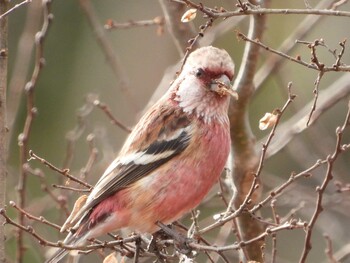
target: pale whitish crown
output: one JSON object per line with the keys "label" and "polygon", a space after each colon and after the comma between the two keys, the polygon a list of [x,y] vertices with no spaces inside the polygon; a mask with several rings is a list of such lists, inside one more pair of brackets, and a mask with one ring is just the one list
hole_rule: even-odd
{"label": "pale whitish crown", "polygon": [[210,69],[217,70],[224,69],[229,76],[232,80],[234,73],[234,64],[231,58],[228,53],[224,50],[216,48],[211,46],[209,46],[198,49],[190,54],[188,58],[184,67],[184,71],[189,70],[196,68],[206,67],[210,64]]}

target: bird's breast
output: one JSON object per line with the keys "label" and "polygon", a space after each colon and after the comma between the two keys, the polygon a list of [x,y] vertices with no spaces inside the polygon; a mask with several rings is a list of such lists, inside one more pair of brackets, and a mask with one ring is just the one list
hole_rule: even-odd
{"label": "bird's breast", "polygon": [[144,193],[141,195],[134,196],[134,204],[139,207],[133,217],[136,223],[138,217],[142,216],[142,220],[152,226],[153,222],[160,221],[164,223],[169,223],[180,218],[182,216],[198,205],[218,179],[223,170],[229,154],[230,148],[230,138],[228,125],[213,123],[212,126],[204,125],[198,125],[197,130],[190,144],[187,149],[151,174],[141,180],[134,186],[136,191],[132,192]]}

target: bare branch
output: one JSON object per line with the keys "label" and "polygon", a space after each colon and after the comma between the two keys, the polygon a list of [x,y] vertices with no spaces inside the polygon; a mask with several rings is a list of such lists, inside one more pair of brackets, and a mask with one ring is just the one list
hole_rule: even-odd
{"label": "bare branch", "polygon": [[172,0],[173,2],[182,3],[191,7],[196,8],[212,18],[223,18],[235,16],[256,15],[310,15],[327,16],[346,17],[350,17],[350,12],[346,11],[340,11],[328,9],[274,9],[264,8],[260,6],[254,5],[249,4],[245,10],[240,9],[236,11],[220,11],[213,8],[205,7],[202,8],[200,5],[188,0]]}
{"label": "bare branch", "polygon": [[104,103],[99,101],[100,100],[96,100],[93,102],[95,106],[96,106],[100,109],[107,115],[111,122],[113,124],[119,127],[128,133],[132,132],[131,131],[131,128],[130,128],[125,125],[120,121],[114,117],[109,107]]}
{"label": "bare branch", "polygon": [[316,106],[319,94],[319,87],[321,79],[324,74],[325,73],[321,70],[318,75],[316,80],[315,81],[315,86],[313,91],[314,95],[314,99],[312,104],[311,111],[310,111],[306,125],[307,126],[309,126],[312,116],[316,109]]}
{"label": "bare branch", "polygon": [[[43,22],[41,30],[35,35],[36,54],[35,57],[35,66],[30,81],[26,83],[25,89],[27,96],[27,114],[24,126],[23,131],[18,138],[18,142],[20,149],[20,165],[21,169],[17,189],[19,197],[19,207],[25,207],[26,204],[25,193],[27,177],[27,172],[24,167],[27,162],[28,152],[28,143],[31,130],[34,119],[37,113],[37,109],[34,104],[34,93],[37,82],[42,69],[45,64],[44,51],[43,45],[53,18],[53,15],[50,10],[51,0],[43,0]],[[25,249],[23,239],[22,231],[19,230],[17,238],[17,262],[21,263],[23,260]],[[24,215],[19,212],[19,220],[20,224],[24,225]]]}
{"label": "bare branch", "polygon": [[[13,54],[15,63],[12,69],[12,76],[9,81],[8,96],[8,101],[7,105],[8,111],[8,122],[9,130],[13,132],[12,128],[16,118],[15,117],[19,109],[22,96],[24,92],[25,85],[27,80],[26,79],[31,69],[32,51],[35,43],[32,39],[41,24],[41,18],[42,10],[41,1],[33,1],[28,7],[25,15],[26,19],[24,23],[23,33],[21,35],[17,45],[17,50],[16,54]],[[12,137],[16,135],[11,134]]]}
{"label": "bare branch", "polygon": [[343,134],[345,130],[350,124],[350,100],[348,106],[348,112],[342,127],[338,127],[336,130],[337,141],[335,147],[334,152],[326,158],[327,164],[327,169],[326,174],[323,181],[321,185],[316,187],[317,196],[317,200],[316,207],[312,216],[309,223],[307,224],[306,231],[305,243],[303,251],[299,261],[301,263],[305,262],[310,251],[312,247],[311,242],[311,238],[314,227],[319,216],[323,210],[322,202],[323,200],[323,195],[329,183],[333,178],[333,169],[334,163],[342,151],[342,140]]}
{"label": "bare branch", "polygon": [[[316,28],[314,27],[326,17],[324,16],[306,16],[304,20],[300,22],[296,29],[288,35],[288,36],[283,42],[277,50],[283,53],[288,54],[296,48],[295,41],[297,39],[302,39],[314,29]],[[272,72],[276,73],[280,68],[281,64],[287,61],[281,56],[271,55],[273,56],[268,57],[264,63],[264,64],[258,71],[254,78],[254,82],[256,89],[260,88],[265,80],[269,77]],[[328,0],[324,0],[317,3],[316,9],[328,9],[333,5]]]}
{"label": "bare branch", "polygon": [[[8,142],[7,109],[6,110],[7,100],[7,89],[8,67],[8,19],[4,17],[3,19],[0,19],[0,208],[4,207],[6,198],[7,168],[7,157],[8,155],[7,150]],[[3,224],[4,220],[0,219],[0,262],[6,262],[5,243],[6,238],[5,237],[4,227]],[[9,0],[0,0],[0,13],[2,14],[7,12],[9,5]]]}
{"label": "bare branch", "polygon": [[[239,97],[238,101],[230,104],[229,113],[231,138],[232,142],[232,148],[234,159],[233,179],[237,190],[237,195],[235,199],[235,207],[240,207],[247,200],[247,195],[251,193],[251,203],[247,206],[250,206],[258,201],[260,197],[262,189],[256,190],[258,183],[258,177],[254,175],[259,163],[258,156],[255,150],[255,139],[252,133],[251,128],[247,119],[247,112],[248,104],[255,91],[253,81],[256,70],[259,57],[259,47],[247,42],[244,52],[240,69],[236,78],[233,89],[237,90]],[[248,240],[262,231],[260,223],[253,219],[248,215],[241,215],[237,220],[238,229],[243,240]],[[251,16],[248,35],[253,39],[257,38],[261,39],[265,28],[266,16]],[[255,260],[259,262],[263,261],[261,250],[262,241],[244,247],[245,252],[248,256],[247,260]],[[210,14],[206,12],[206,7],[195,7],[208,15]],[[259,3],[263,6],[268,5],[269,1],[262,1]]]}
{"label": "bare branch", "polygon": [[347,0],[335,0],[330,9],[334,10],[343,5],[347,3],[349,1]]}
{"label": "bare branch", "polygon": [[111,19],[107,20],[106,25],[105,23],[104,28],[108,30],[119,29],[128,29],[136,27],[140,27],[157,26],[157,32],[162,32],[165,24],[165,21],[163,17],[158,16],[151,20],[141,20],[137,21],[131,20],[128,22],[123,23],[119,23]]}
{"label": "bare branch", "polygon": [[203,37],[206,30],[212,26],[213,22],[212,18],[211,20],[210,18],[205,24],[200,26],[200,31],[195,37],[188,40],[188,44],[189,42],[190,44],[186,49],[186,51],[182,60],[182,63],[181,68],[179,72],[177,72],[178,76],[180,74],[183,68],[190,53],[190,51],[191,53],[196,45],[197,47],[197,43],[199,39],[199,38]]}
{"label": "bare branch", "polygon": [[326,65],[320,64],[316,64],[319,63],[318,60],[312,61],[312,63],[308,63],[300,59],[299,57],[295,58],[276,50],[269,47],[258,40],[259,39],[255,40],[254,39],[246,36],[242,33],[237,31],[237,36],[243,40],[252,43],[261,47],[268,51],[278,55],[294,62],[304,66],[308,68],[313,69],[318,71],[322,70],[324,72],[336,71],[345,72],[349,72],[350,70],[350,66],[347,65],[345,66],[334,67],[333,65],[329,67],[324,66]]}
{"label": "bare branch", "polygon": [[[168,31],[169,31],[175,44],[179,54],[181,58],[184,56],[189,39],[193,37],[196,33],[194,27],[192,23],[181,23],[180,20],[186,9],[186,6],[175,2],[170,2],[167,0],[159,0],[159,2],[163,11]],[[198,48],[198,43],[194,42],[194,48]]]}
{"label": "bare branch", "polygon": [[23,214],[28,218],[39,222],[50,226],[58,230],[60,230],[61,227],[58,225],[54,223],[50,222],[42,216],[38,217],[31,214],[26,211],[18,206],[17,205],[14,201],[10,201],[9,203],[10,205],[21,213]]}
{"label": "bare branch", "polygon": [[4,19],[7,16],[12,12],[14,11],[23,5],[24,5],[31,2],[33,0],[25,0],[23,1],[18,4],[17,4],[11,8],[4,12],[3,10],[0,10],[1,14],[0,16],[0,20]]}
{"label": "bare branch", "polygon": [[54,184],[53,183],[52,187],[60,189],[73,191],[76,192],[88,193],[92,191],[90,189],[82,188],[77,188],[66,186]]}
{"label": "bare branch", "polygon": [[338,263],[338,261],[334,258],[333,251],[332,241],[328,235],[326,234],[323,235],[326,241],[327,246],[325,250],[325,253],[328,258],[329,262],[330,263]]}
{"label": "bare branch", "polygon": [[123,69],[122,64],[119,57],[118,57],[106,35],[103,26],[99,22],[94,10],[91,4],[90,0],[79,0],[79,3],[85,14],[91,27],[92,27],[96,39],[101,48],[104,53],[107,60],[110,65],[113,72],[117,78],[119,82],[121,91],[129,102],[128,104],[132,110],[136,113],[140,110],[136,102],[135,96],[133,92],[129,86],[129,81],[126,74]]}
{"label": "bare branch", "polygon": [[30,157],[29,161],[30,160],[33,159],[33,160],[37,160],[39,161],[54,171],[55,171],[68,178],[68,179],[78,183],[86,187],[91,190],[93,187],[93,186],[69,174],[69,169],[62,169],[58,168],[44,159],[35,154],[32,150],[29,151]]}
{"label": "bare branch", "polygon": [[349,192],[350,192],[350,183],[345,184],[339,181],[335,181],[334,184],[336,186],[337,190],[338,193]]}
{"label": "bare branch", "polygon": [[250,244],[256,243],[257,241],[262,240],[268,236],[269,236],[274,233],[284,230],[288,230],[293,229],[302,228],[306,225],[305,224],[304,222],[299,222],[292,220],[292,221],[284,223],[275,227],[269,228],[267,228],[264,232],[257,236],[249,240],[234,244],[220,247],[212,246],[206,246],[194,243],[190,243],[188,244],[191,248],[202,251],[215,251],[215,252],[231,250],[237,250],[241,249]]}
{"label": "bare branch", "polygon": [[94,138],[95,138],[93,134],[89,134],[86,139],[89,145],[90,154],[86,164],[80,171],[80,179],[84,181],[87,181],[87,177],[91,171],[92,168],[97,158],[98,153],[98,149],[95,147]]}
{"label": "bare branch", "polygon": [[[311,102],[308,104],[292,117],[284,123],[279,127],[280,131],[277,135],[274,141],[269,148],[267,154],[267,158],[268,158],[275,154],[285,147],[295,136],[305,130],[308,126],[306,125],[309,118],[309,113],[312,106],[313,102]],[[349,76],[345,74],[325,90],[320,92],[318,106],[314,112],[310,121],[309,122],[309,126],[315,123],[322,115],[325,112],[331,107],[344,98],[350,94]]]}

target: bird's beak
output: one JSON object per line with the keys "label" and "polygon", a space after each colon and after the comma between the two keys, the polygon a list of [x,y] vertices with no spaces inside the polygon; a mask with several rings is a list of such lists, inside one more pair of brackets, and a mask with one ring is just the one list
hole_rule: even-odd
{"label": "bird's beak", "polygon": [[230,79],[224,74],[220,76],[221,77],[212,81],[210,89],[213,91],[217,92],[220,96],[224,96],[229,94],[237,100],[238,100],[238,93],[234,90],[232,88],[230,83]]}

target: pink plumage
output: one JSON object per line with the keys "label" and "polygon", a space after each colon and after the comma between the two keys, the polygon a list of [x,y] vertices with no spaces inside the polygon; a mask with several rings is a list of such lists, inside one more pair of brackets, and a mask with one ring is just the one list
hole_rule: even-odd
{"label": "pink plumage", "polygon": [[[128,228],[134,231],[152,233],[158,229],[156,222],[160,221],[165,224],[173,222],[198,205],[218,179],[223,169],[229,154],[230,146],[229,120],[227,114],[231,92],[229,84],[234,74],[234,64],[226,51],[211,47],[203,47],[191,53],[181,73],[161,99],[147,111],[130,134],[118,156],[106,170],[87,199],[86,203],[75,215],[70,217],[62,228],[63,230],[72,225],[71,231],[65,240],[64,244],[77,245],[83,244],[87,239],[99,236],[118,229]],[[48,262],[57,262],[68,252],[61,248]]]}

